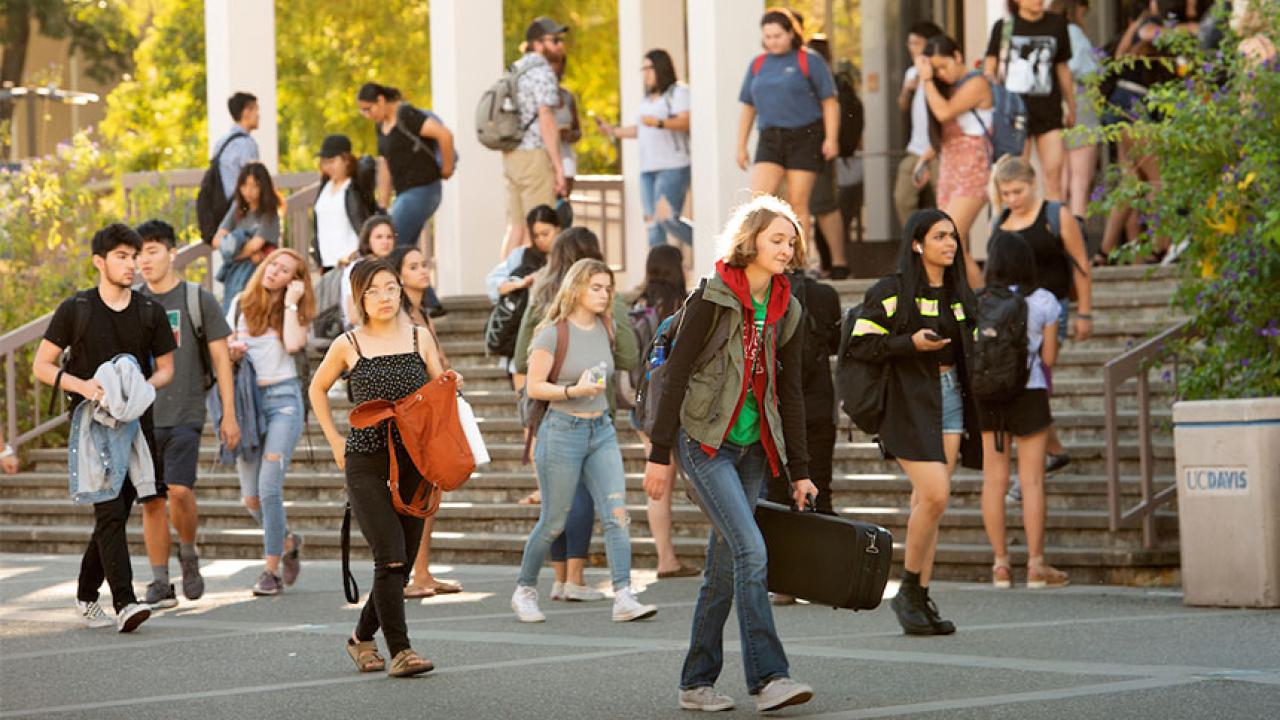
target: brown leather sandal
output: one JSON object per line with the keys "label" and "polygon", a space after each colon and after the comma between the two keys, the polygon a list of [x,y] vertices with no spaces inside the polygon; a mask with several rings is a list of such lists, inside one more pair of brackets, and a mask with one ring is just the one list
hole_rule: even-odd
{"label": "brown leather sandal", "polygon": [[404,596],[407,599],[420,599],[429,598],[434,596],[438,593],[433,587],[421,585],[413,584],[405,587]]}
{"label": "brown leather sandal", "polygon": [[398,653],[393,659],[387,671],[390,677],[410,677],[428,672],[434,669],[433,663],[429,660],[420,656],[413,649],[405,649]]}
{"label": "brown leather sandal", "polygon": [[463,588],[461,584],[434,578],[428,586],[436,595],[449,594],[453,594],[462,592]]}
{"label": "brown leather sandal", "polygon": [[358,642],[351,638],[347,638],[346,650],[360,672],[364,673],[382,671],[386,665],[385,660],[378,652],[375,640]]}

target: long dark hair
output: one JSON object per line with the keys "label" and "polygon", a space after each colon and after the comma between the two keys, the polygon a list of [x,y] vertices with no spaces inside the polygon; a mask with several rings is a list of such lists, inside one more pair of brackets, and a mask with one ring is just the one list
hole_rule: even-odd
{"label": "long dark hair", "polygon": [[638,297],[644,300],[647,306],[654,309],[660,319],[669,316],[678,310],[684,301],[687,291],[683,266],[683,254],[678,247],[670,245],[660,245],[651,249],[646,260],[645,275]]}
{"label": "long dark hair", "polygon": [[373,230],[382,225],[390,226],[395,236],[395,227],[393,219],[389,215],[381,214],[370,216],[366,219],[361,228],[358,238],[358,256],[362,258],[370,257],[372,255],[371,244],[371,237]]}
{"label": "long dark hair", "polygon": [[802,22],[793,11],[782,7],[769,7],[762,17],[760,23],[761,27],[768,24],[775,24],[792,34],[791,46],[793,50],[798,50],[804,45],[803,30]]}
{"label": "long dark hair", "polygon": [[[961,52],[958,44],[946,34],[937,34],[927,40],[923,53],[925,57],[954,57]],[[929,136],[932,147],[936,150],[941,149],[942,128],[933,111],[928,109]],[[944,81],[935,74],[934,81],[935,86],[944,98],[950,99],[955,90],[955,86]]]}
{"label": "long dark hair", "polygon": [[562,231],[555,239],[548,255],[547,264],[541,269],[530,294],[530,308],[544,309],[551,304],[565,276],[572,265],[579,260],[586,258],[604,260],[598,239],[594,232],[584,227],[576,226]]}
{"label": "long dark hair", "polygon": [[374,82],[367,82],[358,89],[357,96],[357,100],[361,102],[376,102],[379,97],[383,98],[386,102],[394,102],[402,99],[402,95],[399,89],[391,86],[382,85]]}
{"label": "long dark hair", "polygon": [[241,191],[241,187],[250,176],[254,179],[259,188],[259,201],[256,215],[271,217],[278,213],[279,205],[279,198],[276,193],[270,173],[264,164],[257,162],[252,162],[243,166],[237,178],[233,199],[233,203],[236,208],[235,217],[237,221],[246,216],[250,208]]}
{"label": "long dark hair", "polygon": [[[924,244],[927,234],[934,225],[942,221],[949,222],[956,233],[955,222],[947,213],[936,209],[922,209],[914,212],[909,216],[905,225],[899,254],[898,271],[901,281],[899,293],[898,314],[901,318],[899,327],[914,330],[920,326],[920,313],[915,301],[928,282],[922,259],[922,253],[914,252],[913,243]],[[951,302],[962,302],[966,318],[976,318],[976,300],[966,280],[964,247],[957,237],[955,257],[951,266],[945,268],[943,282],[944,295]]]}
{"label": "long dark hair", "polygon": [[655,84],[651,87],[646,87],[646,92],[650,94],[663,94],[677,82],[673,61],[668,53],[662,49],[652,49],[646,53],[645,58],[653,65]]}
{"label": "long dark hair", "polygon": [[987,287],[1004,286],[1017,286],[1022,294],[1029,294],[1036,286],[1036,264],[1034,251],[1020,234],[999,229],[991,238],[988,245],[988,255],[984,271],[984,280]]}

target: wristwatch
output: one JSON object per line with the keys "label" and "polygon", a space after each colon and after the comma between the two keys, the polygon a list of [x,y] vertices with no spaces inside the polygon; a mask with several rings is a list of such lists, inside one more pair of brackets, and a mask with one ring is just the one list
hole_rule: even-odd
{"label": "wristwatch", "polygon": [[299,307],[296,303],[290,303],[285,305],[285,310],[290,310],[296,312],[298,311]]}

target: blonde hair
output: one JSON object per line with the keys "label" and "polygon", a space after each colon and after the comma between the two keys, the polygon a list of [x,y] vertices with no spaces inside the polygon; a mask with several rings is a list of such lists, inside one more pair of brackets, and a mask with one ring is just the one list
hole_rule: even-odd
{"label": "blonde hair", "polygon": [[1025,182],[1030,186],[1033,196],[1037,191],[1035,171],[1031,164],[1021,158],[1013,155],[1004,155],[991,170],[989,192],[994,216],[1003,210],[1000,194],[1000,187],[1005,184],[1013,182]]}
{"label": "blonde hair", "polygon": [[598,274],[606,274],[610,277],[609,301],[601,318],[611,338],[613,334],[613,308],[616,289],[614,285],[614,273],[604,261],[592,258],[584,258],[575,262],[567,271],[556,294],[547,308],[546,314],[535,330],[536,333],[544,328],[554,326],[557,322],[567,319],[577,306],[582,293],[589,288],[591,276]]}
{"label": "blonde hair", "polygon": [[778,216],[787,219],[794,227],[797,235],[793,256],[787,266],[788,270],[803,269],[806,265],[806,242],[802,225],[789,204],[773,195],[762,194],[735,208],[718,240],[720,258],[730,267],[743,268],[756,259],[756,239]]}

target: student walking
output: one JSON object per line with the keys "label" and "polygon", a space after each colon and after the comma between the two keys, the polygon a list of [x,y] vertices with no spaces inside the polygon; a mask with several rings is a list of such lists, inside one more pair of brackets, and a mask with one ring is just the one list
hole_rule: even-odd
{"label": "student walking", "polygon": [[1076,115],[1075,86],[1069,66],[1072,49],[1067,19],[1059,14],[1046,12],[1044,0],[1007,0],[1008,14],[994,24],[990,35],[982,71],[990,82],[1003,84],[1009,92],[1021,95],[1026,107],[1028,142],[1023,157],[1029,160],[1033,145],[1044,171],[1045,195],[1052,200],[1063,200],[1061,179],[1066,151],[1062,130],[1074,127]]}
{"label": "student walking", "polygon": [[[651,247],[646,262],[644,279],[629,312],[633,327],[638,323],[645,323],[647,337],[652,338],[662,321],[679,310],[688,296],[683,267],[683,254],[678,247],[661,244]],[[677,558],[673,541],[672,492],[665,492],[659,497],[649,497],[647,505],[647,517],[658,558],[656,570],[658,579],[693,577],[702,573],[699,568],[685,565]],[[640,374],[648,371],[648,362],[641,361],[633,373],[632,387],[639,387]],[[636,426],[637,430],[645,444],[646,456],[650,449],[650,439]],[[668,471],[674,475],[676,467],[668,464]]]}
{"label": "student walking", "polygon": [[[986,132],[992,125],[992,93],[989,84],[979,73],[966,71],[958,45],[947,35],[936,35],[927,42],[923,54],[916,59],[916,67],[929,109],[931,143],[939,158],[937,192],[938,205],[954,222],[964,251],[961,256],[969,285],[976,286],[982,281],[979,270],[969,251],[968,239],[973,222],[987,201],[987,185],[990,173],[990,141]],[[923,157],[919,169],[924,168]]]}
{"label": "student walking", "polygon": [[671,56],[663,49],[653,49],[645,54],[641,66],[645,93],[635,125],[614,126],[602,120],[596,120],[602,132],[612,139],[636,139],[640,158],[640,180],[641,198],[650,247],[666,244],[668,235],[687,246],[692,246],[693,227],[681,214],[691,181],[691,162],[689,141],[691,96],[687,85],[678,81]]}
{"label": "student walking", "polygon": [[[1080,227],[1068,208],[1060,203],[1039,198],[1035,172],[1030,163],[1019,157],[1006,156],[997,163],[993,171],[992,185],[994,228],[1018,233],[1034,252],[1037,285],[1053,294],[1060,306],[1057,329],[1059,345],[1067,339],[1066,327],[1070,317],[1070,296],[1074,290],[1077,304],[1075,338],[1081,342],[1092,335],[1092,292],[1090,268]],[[1048,470],[1052,472],[1064,468],[1070,461],[1070,457],[1051,426],[1048,439]],[[1046,366],[1048,394],[1052,396],[1052,375]]]}
{"label": "student walking", "polygon": [[742,106],[737,137],[739,167],[747,171],[749,158],[747,145],[752,123],[756,125],[759,135],[755,156],[750,168],[750,185],[753,193],[775,194],[785,181],[787,200],[801,222],[804,237],[812,238],[809,199],[822,164],[838,155],[839,106],[830,69],[822,57],[804,47],[800,24],[789,10],[773,7],[761,19],[762,42],[765,52],[754,59],[747,69],[739,95]]}
{"label": "student walking", "polygon": [[231,302],[244,288],[250,277],[265,257],[275,249],[280,240],[280,218],[281,200],[274,187],[270,174],[265,165],[255,162],[244,166],[237,181],[231,205],[212,241],[213,247],[221,252],[223,261],[216,278],[223,286],[223,310],[229,308]]}
{"label": "student walking", "polygon": [[229,199],[233,197],[241,171],[246,165],[259,161],[259,146],[251,134],[259,127],[261,113],[258,99],[254,95],[244,92],[236,92],[228,100],[227,106],[234,124],[214,145],[216,149],[209,158],[218,157],[219,178],[223,186],[224,196]]}
{"label": "student walking", "polygon": [[[809,479],[801,372],[800,303],[792,296],[785,272],[805,267],[805,243],[800,221],[786,204],[771,196],[760,196],[735,210],[722,235],[723,246],[714,272],[686,303],[682,325],[667,361],[667,380],[656,416],[680,420],[656,425],[645,471],[644,489],[654,500],[671,492],[673,456],[683,470],[713,526],[708,545],[703,583],[695,607],[690,642],[680,679],[679,705],[685,710],[731,710],[733,699],[713,689],[723,666],[723,629],[732,604],[737,608],[746,685],[761,712],[809,701],[814,690],[790,678],[789,666],[775,627],[766,587],[767,562],[764,541],[752,515],[766,476],[787,474],[795,503],[801,507],[813,502],[818,491]],[[727,339],[706,366],[694,367],[698,354],[721,327],[727,329]]]}
{"label": "student walking", "polygon": [[515,248],[526,243],[525,218],[529,210],[539,205],[554,206],[557,198],[567,196],[566,179],[555,112],[560,103],[559,82],[550,62],[564,55],[564,36],[568,28],[547,17],[539,17],[530,24],[525,33],[526,51],[511,67],[516,77],[516,102],[524,134],[516,149],[503,152],[503,168],[507,192],[507,230],[500,256],[505,257]]}
{"label": "student walking", "polygon": [[308,269],[301,255],[290,249],[279,249],[270,254],[254,273],[243,293],[232,301],[227,317],[233,331],[230,351],[232,360],[243,364],[239,372],[251,371],[255,378],[256,415],[264,419],[252,444],[243,438],[236,459],[243,505],[263,528],[264,569],[252,588],[254,596],[272,596],[293,585],[300,571],[301,535],[288,530],[283,497],[283,486],[290,459],[305,426],[304,398],[293,354],[305,350],[309,323],[316,310]]}
{"label": "student walking", "polygon": [[930,142],[930,125],[927,103],[916,65],[916,58],[922,55],[927,42],[934,36],[944,34],[938,26],[928,21],[919,21],[909,26],[906,43],[911,63],[905,72],[902,87],[897,99],[899,110],[910,115],[910,133],[904,156],[898,164],[893,193],[897,222],[904,226],[908,216],[918,208],[932,206],[936,179],[936,163],[932,163],[936,154]]}
{"label": "student walking", "polygon": [[[379,207],[387,208],[394,222],[399,243],[408,246],[417,246],[424,226],[437,210],[442,198],[442,181],[451,177],[455,169],[454,137],[439,118],[429,111],[416,108],[406,102],[397,88],[370,82],[360,88],[357,95],[359,113],[374,123],[377,138],[378,164],[376,199]],[[395,193],[394,202],[391,197],[393,188]]]}
{"label": "student walking", "polygon": [[312,210],[313,236],[313,256],[322,273],[350,262],[355,257],[359,242],[359,233],[364,223],[375,211],[373,197],[360,187],[357,174],[358,162],[353,154],[350,140],[344,135],[329,135],[323,141],[319,155],[321,181]]}
{"label": "student walking", "polygon": [[955,223],[943,211],[919,209],[907,219],[897,272],[883,278],[867,291],[850,347],[855,358],[888,365],[886,401],[878,440],[886,456],[895,458],[911,482],[912,494],[901,587],[891,604],[906,635],[954,634],[956,625],[942,618],[929,592],[941,518],[947,506],[951,479],[957,460],[974,470],[983,466],[977,408],[970,393],[969,364],[977,308],[963,271],[964,252]]}
{"label": "student walking", "polygon": [[[169,580],[170,521],[179,538],[178,562],[182,572],[183,595],[189,600],[199,599],[205,590],[196,547],[198,512],[194,490],[197,479],[200,447],[206,415],[205,394],[215,382],[223,407],[234,407],[233,371],[226,339],[232,334],[215,297],[199,285],[183,280],[174,267],[176,256],[176,237],[173,227],[161,220],[149,220],[135,228],[143,243],[137,265],[146,283],[140,292],[163,308],[176,345],[174,353],[174,380],[157,391],[153,411],[155,446],[159,472],[168,488],[167,512],[165,503],[148,503],[143,506],[143,527],[154,578],[148,586],[144,602],[156,609],[177,606],[176,592]],[[217,431],[223,443],[232,449],[239,443],[240,429],[234,413],[224,414]]]}
{"label": "student walking", "polygon": [[[94,529],[80,565],[76,598],[77,613],[89,627],[105,627],[113,624],[99,604],[99,589],[105,578],[110,587],[118,632],[132,632],[151,615],[151,607],[138,601],[133,589],[126,526],[133,502],[163,503],[167,491],[162,477],[154,471],[158,463],[151,405],[156,390],[173,380],[175,341],[160,305],[131,289],[142,238],[128,226],[113,223],[96,232],[92,239],[93,264],[98,273],[98,287],[80,291],[59,305],[36,352],[32,369],[38,381],[66,394],[72,416],[69,458],[69,482],[74,500],[93,503]],[[102,412],[122,421],[109,428],[94,418]],[[110,463],[106,471],[91,457],[109,451]],[[59,369],[57,362],[65,347],[71,349],[65,365]]]}
{"label": "student walking", "polygon": [[[360,673],[387,670],[392,677],[407,677],[430,671],[435,665],[410,647],[404,608],[404,587],[423,533],[423,518],[397,513],[387,483],[392,453],[396,453],[401,499],[407,503],[424,480],[406,449],[393,423],[391,431],[393,447],[388,447],[386,425],[351,429],[345,439],[336,429],[328,401],[328,390],[344,371],[349,373],[349,388],[356,404],[372,400],[398,401],[445,372],[430,332],[408,322],[402,311],[403,290],[392,264],[384,259],[361,262],[351,277],[360,322],[358,328],[339,337],[330,347],[309,388],[309,397],[338,467],[344,471],[350,507],[374,557],[374,585],[351,636],[346,642],[347,651]],[[380,628],[392,659],[389,666],[378,652],[374,636]]]}
{"label": "student walking", "polygon": [[[446,370],[450,369],[450,364],[439,342],[438,335],[428,310],[424,307],[425,297],[430,280],[426,259],[418,248],[402,247],[394,251],[388,261],[400,280],[403,309],[410,323],[415,327],[424,328],[433,345],[441,367]],[[462,591],[461,584],[435,578],[430,571],[431,541],[436,515],[424,518],[420,544],[413,561],[412,582],[404,588],[404,597],[409,599],[426,598],[439,594],[450,594]]]}
{"label": "student walking", "polygon": [[[543,500],[538,521],[526,543],[511,605],[521,623],[543,622],[545,618],[538,606],[537,577],[554,539],[564,531],[569,506],[579,486],[587,486],[602,524],[614,595],[612,619],[619,623],[653,617],[658,608],[638,602],[631,586],[630,569],[631,559],[624,470],[606,393],[606,379],[614,373],[614,292],[612,272],[602,260],[582,259],[571,266],[537,330],[530,347],[527,392],[530,397],[550,404],[541,422],[535,458]],[[556,377],[550,377],[555,357],[563,358]]]}
{"label": "student walking", "polygon": [[[531,209],[526,217],[527,244],[514,249],[507,257],[497,263],[486,277],[486,289],[491,302],[496,305],[503,304],[503,308],[495,307],[486,330],[486,348],[499,354],[499,363],[511,376],[512,388],[518,392],[524,385],[524,375],[517,372],[513,357],[515,350],[515,342],[525,310],[528,306],[532,286],[538,278],[537,271],[547,264],[547,256],[560,229],[560,218],[554,209],[546,205],[540,205]],[[490,330],[500,348],[488,344]]]}
{"label": "student walking", "polygon": [[1058,349],[1059,302],[1048,290],[1036,287],[1036,264],[1033,250],[1019,235],[999,230],[991,240],[985,272],[985,293],[999,288],[1025,303],[1028,371],[1024,389],[1005,402],[985,401],[981,408],[983,452],[983,474],[982,509],[984,524],[994,555],[991,580],[996,588],[1011,588],[1013,577],[1006,534],[1005,497],[1009,482],[1012,445],[1016,441],[1027,549],[1027,587],[1035,589],[1064,587],[1070,581],[1067,574],[1047,564],[1044,555],[1046,508],[1044,481],[1046,444],[1052,420],[1047,389],[1047,370],[1056,360]]}

